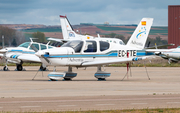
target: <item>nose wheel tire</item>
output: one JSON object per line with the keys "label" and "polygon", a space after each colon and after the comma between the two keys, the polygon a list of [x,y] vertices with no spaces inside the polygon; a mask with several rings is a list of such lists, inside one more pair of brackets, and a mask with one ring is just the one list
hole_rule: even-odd
{"label": "nose wheel tire", "polygon": [[40,66],[40,70],[42,71],[46,71],[46,67]]}

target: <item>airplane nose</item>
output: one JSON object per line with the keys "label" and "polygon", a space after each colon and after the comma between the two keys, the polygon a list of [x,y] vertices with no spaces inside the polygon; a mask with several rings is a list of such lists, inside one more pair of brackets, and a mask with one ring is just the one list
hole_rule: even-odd
{"label": "airplane nose", "polygon": [[35,53],[36,56],[41,57],[41,55],[44,55],[44,52],[43,51],[39,51]]}

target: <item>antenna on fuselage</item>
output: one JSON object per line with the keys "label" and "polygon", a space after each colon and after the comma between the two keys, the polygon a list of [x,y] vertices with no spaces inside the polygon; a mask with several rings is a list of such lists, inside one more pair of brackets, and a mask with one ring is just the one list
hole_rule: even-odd
{"label": "antenna on fuselage", "polygon": [[101,38],[99,34],[97,34],[98,38]]}

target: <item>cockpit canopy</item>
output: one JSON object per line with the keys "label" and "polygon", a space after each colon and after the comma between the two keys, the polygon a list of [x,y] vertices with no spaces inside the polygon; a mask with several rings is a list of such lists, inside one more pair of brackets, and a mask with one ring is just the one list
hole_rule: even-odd
{"label": "cockpit canopy", "polygon": [[[70,41],[61,46],[62,47],[70,47],[74,49],[75,53],[80,53],[82,51],[85,53],[93,52],[97,52],[98,48],[101,52],[106,50],[109,49],[110,45],[108,42],[102,41],[88,40],[84,41],[78,40],[72,40],[74,41]],[[97,44],[98,43],[100,44]]]}
{"label": "cockpit canopy", "polygon": [[49,46],[48,46],[44,44],[36,43],[32,42],[34,43],[28,42],[26,42],[22,44],[17,47],[23,47],[29,49],[33,50],[32,49],[31,46],[30,48],[31,44],[37,48],[39,50],[49,49],[53,47]]}

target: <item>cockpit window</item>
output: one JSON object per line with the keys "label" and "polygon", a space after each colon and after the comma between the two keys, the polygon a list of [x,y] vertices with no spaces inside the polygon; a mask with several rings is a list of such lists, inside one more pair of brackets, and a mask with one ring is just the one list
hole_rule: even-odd
{"label": "cockpit window", "polygon": [[121,45],[125,45],[123,41],[120,41],[119,44]]}
{"label": "cockpit window", "polygon": [[85,52],[96,52],[97,50],[97,46],[96,41],[86,41],[86,45],[84,51]]}
{"label": "cockpit window", "polygon": [[30,43],[30,42],[26,42],[22,44],[17,47],[21,47],[28,48]]}
{"label": "cockpit window", "polygon": [[48,46],[48,49],[50,49],[54,47]]}
{"label": "cockpit window", "polygon": [[40,47],[41,45],[41,50],[47,49],[46,46],[41,44]]}
{"label": "cockpit window", "polygon": [[80,52],[83,45],[83,41],[75,40],[76,41],[71,41],[66,43],[61,46],[62,47],[69,47],[73,48],[76,53],[79,53]]}
{"label": "cockpit window", "polygon": [[100,51],[104,51],[108,49],[109,49],[109,43],[108,42],[100,41],[99,40],[100,44]]}

